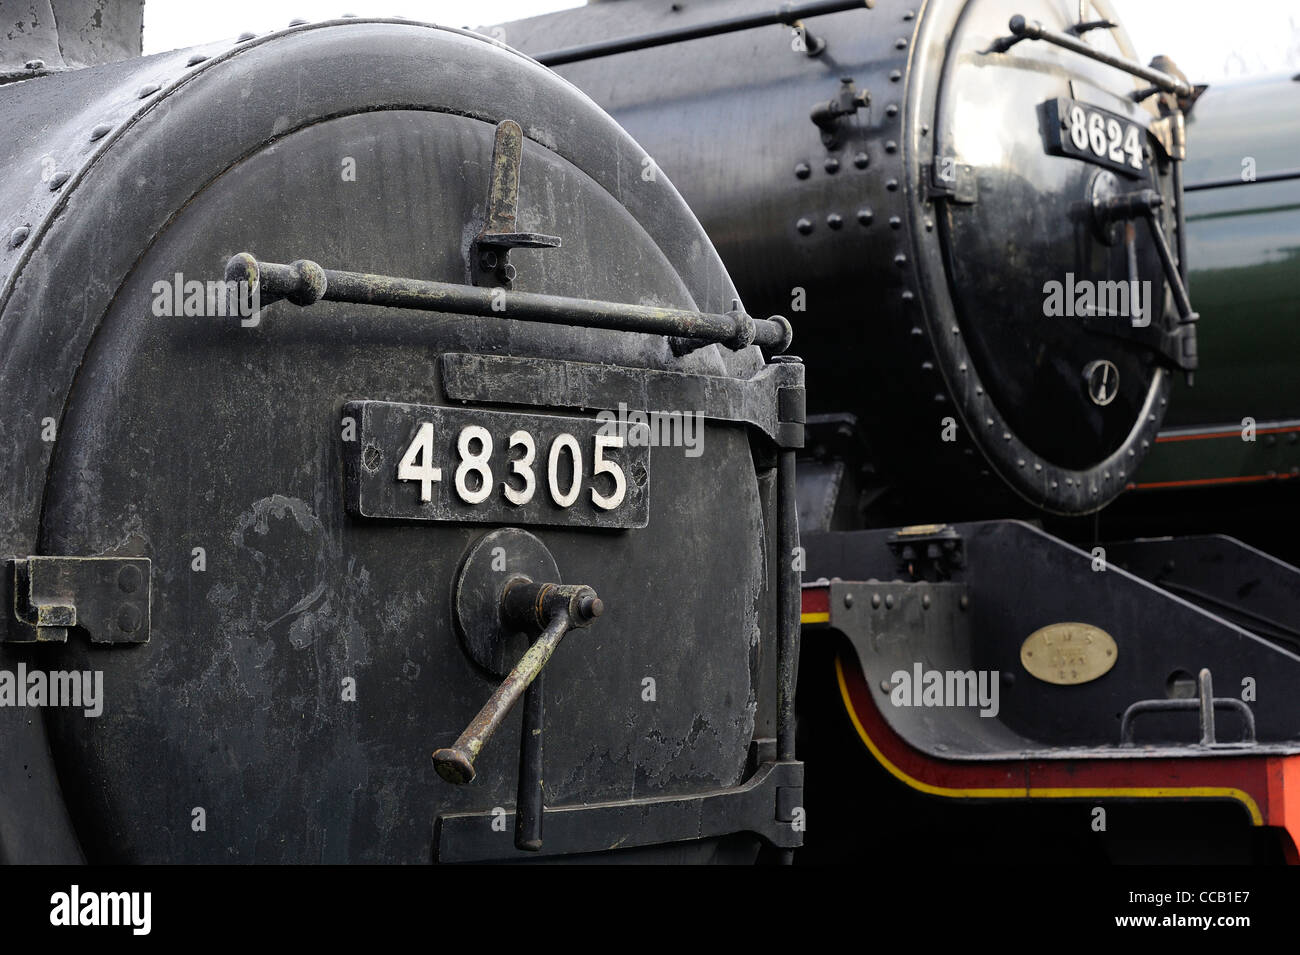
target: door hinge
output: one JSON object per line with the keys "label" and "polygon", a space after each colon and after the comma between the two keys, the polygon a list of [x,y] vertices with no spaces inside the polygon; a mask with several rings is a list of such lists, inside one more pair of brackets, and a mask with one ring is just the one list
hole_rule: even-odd
{"label": "door hinge", "polygon": [[149,558],[30,556],[9,559],[10,571],[6,576],[11,583],[11,603],[16,624],[12,622],[3,635],[4,642],[19,643],[44,642],[66,642],[71,628],[84,630],[93,644],[147,644],[150,632],[151,564]]}

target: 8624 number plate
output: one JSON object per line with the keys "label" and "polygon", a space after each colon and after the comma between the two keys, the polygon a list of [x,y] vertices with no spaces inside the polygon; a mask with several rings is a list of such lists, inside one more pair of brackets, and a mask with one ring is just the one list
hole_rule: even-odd
{"label": "8624 number plate", "polygon": [[344,440],[349,511],[362,517],[407,520],[565,525],[611,528],[646,527],[648,518],[649,448],[592,419],[360,400],[345,405],[344,414],[355,422],[355,440]]}
{"label": "8624 number plate", "polygon": [[1115,113],[1068,98],[1059,98],[1047,103],[1048,151],[1093,162],[1127,175],[1137,177],[1147,173],[1147,161],[1143,150],[1146,143],[1146,130],[1141,124]]}

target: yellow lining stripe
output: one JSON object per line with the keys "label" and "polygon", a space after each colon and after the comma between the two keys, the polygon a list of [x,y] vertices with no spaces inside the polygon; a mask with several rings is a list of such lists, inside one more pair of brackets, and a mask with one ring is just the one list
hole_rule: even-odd
{"label": "yellow lining stripe", "polygon": [[829,612],[814,612],[810,613],[805,613],[801,614],[801,624],[824,623],[829,622],[830,618]]}
{"label": "yellow lining stripe", "polygon": [[1137,798],[1229,798],[1241,802],[1248,811],[1255,826],[1264,826],[1262,814],[1254,798],[1241,789],[1226,787],[1149,787],[1115,788],[1036,788],[1031,791],[1025,787],[958,789],[935,786],[912,777],[896,766],[878,749],[859,720],[849,695],[841,661],[838,654],[835,661],[837,678],[844,705],[860,738],[880,764],[898,779],[913,788],[926,793],[951,798],[1085,798],[1108,797]]}

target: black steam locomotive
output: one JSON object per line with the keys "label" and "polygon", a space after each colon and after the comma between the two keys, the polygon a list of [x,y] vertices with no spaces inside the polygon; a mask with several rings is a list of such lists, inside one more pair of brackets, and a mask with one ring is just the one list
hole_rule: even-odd
{"label": "black steam locomotive", "polygon": [[776,357],[790,341],[786,321],[750,318],[699,225],[668,182],[639,178],[641,149],[584,95],[527,57],[463,30],[354,18],[80,70],[48,72],[0,89],[7,130],[0,265],[4,470],[0,523],[9,598],[0,647],[0,856],[9,861],[467,861],[605,852],[614,858],[753,861],[760,845],[789,849],[800,842],[802,767],[794,758],[793,686],[800,592],[788,553],[797,546],[792,464],[803,421],[803,367]]}
{"label": "black steam locomotive", "polygon": [[[1260,334],[1243,335],[1239,302],[1247,286],[1277,297],[1277,281],[1220,280],[1222,251],[1198,265],[1189,255],[1189,208],[1208,230],[1251,231],[1211,190],[1238,159],[1228,146],[1269,162],[1250,201],[1277,210],[1259,190],[1287,188],[1264,116],[1278,117],[1277,97],[1236,96],[1197,126],[1197,88],[1165,57],[1141,66],[1112,4],[1098,0],[889,0],[773,6],[758,0],[669,3],[627,0],[507,24],[493,34],[552,66],[609,110],[678,186],[712,238],[749,308],[789,314],[809,376],[808,440],[799,460],[800,523],[806,559],[800,690],[800,754],[809,764],[810,833],[801,859],[854,858],[873,851],[874,830],[833,822],[868,806],[907,844],[949,854],[974,846],[999,855],[1166,859],[1299,858],[1286,802],[1300,751],[1300,720],[1287,689],[1300,673],[1300,572],[1276,555],[1295,555],[1293,458],[1295,394],[1268,364],[1294,360],[1294,320],[1274,313]],[[1292,260],[1287,242],[1262,240],[1273,270]],[[1210,350],[1198,349],[1200,293],[1207,292]],[[1195,165],[1198,131],[1216,156]]]}

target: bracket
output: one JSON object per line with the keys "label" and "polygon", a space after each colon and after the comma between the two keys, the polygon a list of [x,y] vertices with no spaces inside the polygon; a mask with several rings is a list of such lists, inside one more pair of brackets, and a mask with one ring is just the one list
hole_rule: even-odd
{"label": "bracket", "polygon": [[86,631],[92,644],[140,644],[149,642],[151,589],[149,558],[138,558],[29,556],[9,559],[12,609],[19,626],[10,628],[5,643],[66,642],[70,628],[76,627]]}

